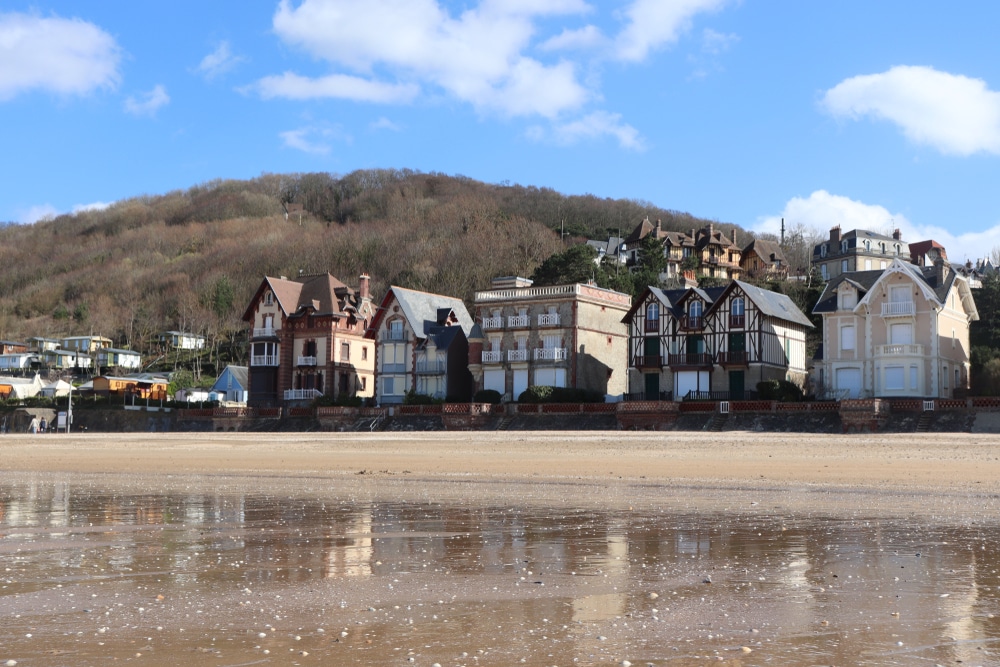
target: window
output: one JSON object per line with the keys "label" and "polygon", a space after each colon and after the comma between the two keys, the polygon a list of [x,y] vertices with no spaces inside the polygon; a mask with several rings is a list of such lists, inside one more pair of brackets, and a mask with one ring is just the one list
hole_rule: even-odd
{"label": "window", "polygon": [[892,323],[889,329],[889,343],[893,345],[909,345],[913,343],[912,326],[910,323]]}
{"label": "window", "polygon": [[959,368],[956,367],[954,370],[954,387],[959,389],[960,385],[960,372]]}
{"label": "window", "polygon": [[273,305],[273,293],[269,291],[264,294],[264,304],[268,306]]}
{"label": "window", "polygon": [[872,260],[870,259],[865,259],[865,270],[868,271],[872,270]]}
{"label": "window", "polygon": [[848,272],[848,261],[847,259],[843,259],[842,261],[841,259],[841,273],[845,273]]}
{"label": "window", "polygon": [[735,316],[739,316],[744,315],[745,303],[743,297],[737,297],[732,300],[731,307],[731,314]]}
{"label": "window", "polygon": [[870,252],[871,250],[871,244],[870,240],[865,240],[864,243],[864,248],[866,252]]}
{"label": "window", "polygon": [[361,376],[360,379],[360,387],[362,391],[366,390],[366,386],[367,382],[366,383],[367,378],[365,376]]}
{"label": "window", "polygon": [[904,389],[904,368],[901,366],[893,366],[885,368],[885,390],[890,391],[900,391]]}
{"label": "window", "polygon": [[350,345],[347,341],[341,344],[341,361],[350,361]]}
{"label": "window", "polygon": [[703,306],[702,302],[695,300],[690,303],[689,306],[688,313],[691,318],[697,318],[701,317],[703,310]]}
{"label": "window", "polygon": [[918,369],[916,365],[911,365],[910,370],[910,390],[918,390]]}
{"label": "window", "polygon": [[394,382],[395,378],[391,377],[383,377],[383,395],[392,395],[395,393],[394,388]]}
{"label": "window", "polygon": [[948,380],[949,374],[948,367],[945,363],[942,368],[942,373],[943,387],[946,391],[948,388]]}
{"label": "window", "polygon": [[880,261],[880,269],[884,270],[887,266],[887,262],[883,260],[884,261]]}
{"label": "window", "polygon": [[827,255],[827,248],[828,248],[827,244],[822,244],[820,247],[820,256],[822,257],[826,257]]}
{"label": "window", "polygon": [[856,345],[855,326],[853,325],[848,325],[842,326],[840,330],[841,346],[841,350],[847,351],[851,351],[855,350]]}
{"label": "window", "polygon": [[828,269],[826,264],[822,264],[820,268],[821,270],[821,274],[824,281],[829,279],[828,273]]}
{"label": "window", "polygon": [[847,252],[848,248],[848,240],[845,239],[841,241],[841,252]]}
{"label": "window", "polygon": [[659,319],[659,308],[657,303],[652,303],[647,307],[646,314],[646,319],[650,321],[655,321]]}
{"label": "window", "polygon": [[367,346],[363,346],[362,348],[361,355],[362,361],[367,360],[368,356],[367,351],[368,350]]}
{"label": "window", "polygon": [[841,293],[841,300],[840,307],[844,310],[849,310],[854,308],[857,304],[857,294],[852,290],[848,290]]}

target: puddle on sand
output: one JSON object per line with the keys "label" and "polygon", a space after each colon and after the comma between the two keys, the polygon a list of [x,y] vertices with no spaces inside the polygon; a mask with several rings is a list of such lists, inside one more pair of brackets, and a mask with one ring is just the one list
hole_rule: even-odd
{"label": "puddle on sand", "polygon": [[122,476],[0,475],[0,665],[103,665],[112,659],[137,664],[238,665],[609,665],[829,665],[1000,664],[1000,523],[994,498],[930,518],[919,513],[875,509],[845,510],[859,497],[810,503],[810,511],[785,510],[789,492],[755,503],[738,493],[657,487],[587,488],[393,480],[245,480],[234,484],[180,476],[158,481]]}

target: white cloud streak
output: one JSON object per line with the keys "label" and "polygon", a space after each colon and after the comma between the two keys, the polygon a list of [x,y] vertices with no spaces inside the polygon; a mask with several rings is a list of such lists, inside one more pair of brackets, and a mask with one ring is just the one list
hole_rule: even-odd
{"label": "white cloud streak", "polygon": [[966,156],[980,152],[1000,154],[1000,93],[989,90],[985,81],[939,71],[929,67],[898,66],[879,74],[856,76],[845,80],[826,92],[820,104],[832,116],[856,120],[866,116],[895,123],[912,143],[930,146],[944,154]]}
{"label": "white cloud streak", "polygon": [[616,38],[616,58],[623,61],[636,62],[645,60],[650,52],[675,42],[684,31],[690,27],[693,17],[701,13],[715,11],[724,6],[726,0],[636,0],[621,13],[626,20],[626,25]]}
{"label": "white cloud streak", "polygon": [[114,90],[120,82],[119,64],[121,57],[120,48],[112,37],[96,25],[77,19],[68,19],[19,13],[0,13],[0,102],[32,90],[42,90],[64,95],[84,95],[100,89]]}
{"label": "white cloud streak", "polygon": [[392,103],[404,103],[412,101],[419,92],[419,86],[412,84],[388,84],[348,75],[336,74],[315,78],[304,77],[291,72],[286,72],[281,75],[269,76],[258,81],[255,87],[262,98],[267,99],[279,98],[299,100],[330,98],[345,99],[363,102]]}
{"label": "white cloud streak", "polygon": [[124,108],[128,113],[139,116],[154,116],[159,109],[170,102],[170,98],[164,86],[158,84],[151,90],[138,96],[130,96],[125,100]]}
{"label": "white cloud streak", "polygon": [[639,152],[645,151],[647,147],[644,140],[635,128],[623,122],[621,114],[600,111],[596,111],[581,118],[567,122],[555,124],[549,132],[538,126],[529,129],[527,136],[536,141],[543,141],[550,139],[560,145],[574,145],[584,141],[592,141],[607,137],[615,139],[621,148]]}
{"label": "white cloud streak", "polygon": [[204,57],[195,70],[210,81],[230,71],[239,64],[246,61],[246,58],[233,54],[228,41],[224,41],[219,44],[215,50]]}

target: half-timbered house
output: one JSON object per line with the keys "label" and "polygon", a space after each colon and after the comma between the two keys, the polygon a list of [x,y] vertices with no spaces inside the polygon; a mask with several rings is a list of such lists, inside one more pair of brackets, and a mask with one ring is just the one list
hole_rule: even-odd
{"label": "half-timbered house", "polygon": [[747,396],[760,382],[768,380],[788,380],[802,387],[806,378],[806,331],[813,325],[788,297],[739,281],[732,281],[725,287],[666,290],[649,287],[634,304],[623,320],[629,327],[629,395],[634,398],[680,400],[685,398],[708,397],[737,400]]}

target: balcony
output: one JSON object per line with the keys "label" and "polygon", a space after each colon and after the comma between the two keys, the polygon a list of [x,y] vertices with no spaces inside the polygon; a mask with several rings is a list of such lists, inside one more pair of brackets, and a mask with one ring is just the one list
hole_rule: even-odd
{"label": "balcony", "polygon": [[483,318],[482,325],[483,329],[503,329],[503,319],[500,315],[495,317],[491,317]]}
{"label": "balcony", "polygon": [[420,375],[437,375],[444,374],[446,369],[446,364],[442,361],[417,361],[416,366],[416,373]]}
{"label": "balcony", "polygon": [[277,331],[272,327],[255,327],[252,331],[252,338],[272,338],[277,337]]}
{"label": "balcony", "polygon": [[705,353],[683,353],[679,354],[672,354],[668,355],[668,365],[671,367],[711,367],[713,364],[713,358],[711,354]]}
{"label": "balcony", "polygon": [[544,313],[538,315],[538,327],[549,326],[559,326],[560,322],[560,318],[558,313]]}
{"label": "balcony", "polygon": [[508,358],[507,356],[509,362],[527,362],[529,357],[527,349],[518,349],[516,350],[509,350],[508,353]]}
{"label": "balcony", "polygon": [[503,359],[503,352],[498,350],[492,350],[488,351],[482,351],[482,363],[486,364],[489,363],[501,363]]}
{"label": "balcony", "polygon": [[875,345],[875,357],[924,357],[924,346],[919,344],[888,344],[886,345]]}
{"label": "balcony", "polygon": [[518,315],[514,316],[509,316],[507,320],[509,328],[527,328],[529,325],[530,319],[528,315]]}
{"label": "balcony", "polygon": [[284,400],[288,401],[297,400],[312,400],[323,395],[321,392],[315,389],[293,389],[284,391]]}
{"label": "balcony", "polygon": [[382,363],[380,371],[381,374],[403,374],[407,373],[407,369],[405,363]]}
{"label": "balcony", "polygon": [[382,335],[382,341],[389,342],[405,342],[409,340],[408,332],[404,330],[385,330]]}
{"label": "balcony", "polygon": [[911,316],[915,314],[915,304],[911,301],[906,301],[902,302],[883,302],[881,305],[881,315],[884,317],[898,317]]}
{"label": "balcony", "polygon": [[682,330],[701,330],[704,326],[704,318],[701,316],[697,316],[683,315],[679,321],[679,328]]}
{"label": "balcony", "polygon": [[255,355],[251,357],[251,366],[279,366],[279,355]]}
{"label": "balcony", "polygon": [[634,367],[638,369],[655,369],[660,370],[663,366],[663,355],[645,355],[635,357]]}
{"label": "balcony", "polygon": [[657,333],[659,330],[659,319],[645,319],[644,322],[644,333]]}
{"label": "balcony", "polygon": [[729,321],[729,328],[737,328],[737,329],[745,327],[745,314],[730,314]]}
{"label": "balcony", "polygon": [[311,366],[315,367],[317,364],[317,356],[299,356],[297,359],[297,366]]}
{"label": "balcony", "polygon": [[738,351],[732,351],[720,352],[717,356],[717,363],[723,366],[747,366],[749,362],[747,351],[743,350]]}
{"label": "balcony", "polygon": [[567,352],[566,348],[542,348],[534,350],[534,361],[563,361],[567,359]]}

